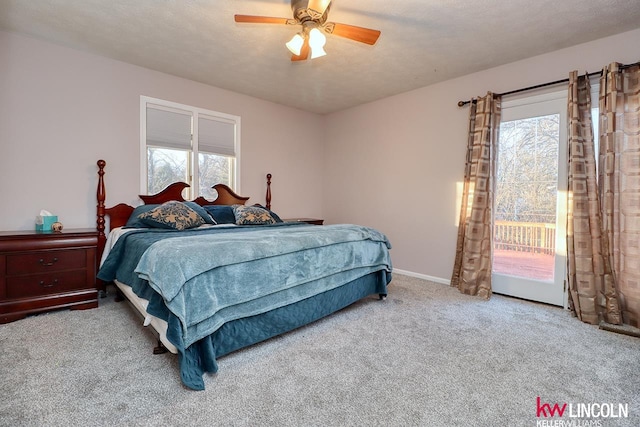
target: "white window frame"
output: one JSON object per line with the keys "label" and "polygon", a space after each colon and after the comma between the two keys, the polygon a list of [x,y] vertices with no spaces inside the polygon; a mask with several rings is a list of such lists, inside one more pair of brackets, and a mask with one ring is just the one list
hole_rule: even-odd
{"label": "white window frame", "polygon": [[190,171],[190,179],[188,183],[192,188],[191,198],[195,198],[200,194],[198,152],[198,119],[200,115],[211,117],[224,122],[234,124],[235,136],[234,140],[235,150],[235,166],[232,172],[231,187],[235,192],[241,194],[240,182],[241,154],[241,117],[178,103],[146,96],[140,96],[140,194],[146,194],[148,182],[147,147],[147,108],[150,104],[155,108],[171,110],[178,110],[191,113],[192,117],[192,124],[191,147],[189,151]]}

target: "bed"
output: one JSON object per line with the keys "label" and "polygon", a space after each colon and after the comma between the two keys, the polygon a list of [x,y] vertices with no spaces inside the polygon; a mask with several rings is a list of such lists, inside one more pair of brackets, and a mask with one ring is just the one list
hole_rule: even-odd
{"label": "bed", "polygon": [[347,224],[320,226],[282,221],[271,209],[271,182],[267,175],[266,205],[247,205],[248,197],[240,196],[223,184],[214,185],[218,197],[213,202],[200,197],[192,201],[185,201],[181,194],[188,184],[174,183],[156,195],[140,195],[143,204],[136,207],[120,204],[106,209],[105,161],[98,162],[97,215],[99,272],[98,282],[104,295],[107,283],[113,282],[121,293],[144,317],[144,325],[153,328],[163,347],[178,355],[180,378],[186,387],[196,390],[204,390],[204,374],[218,372],[217,358],[318,320],[368,296],[378,295],[381,300],[386,296],[392,270],[388,238],[375,229]]}

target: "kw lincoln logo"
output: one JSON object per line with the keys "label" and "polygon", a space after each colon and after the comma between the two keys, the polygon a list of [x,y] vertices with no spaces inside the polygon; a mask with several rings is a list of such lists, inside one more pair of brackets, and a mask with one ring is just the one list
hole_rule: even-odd
{"label": "kw lincoln logo", "polygon": [[608,419],[615,419],[628,418],[629,411],[627,403],[553,403],[543,402],[539,395],[536,400],[536,416],[537,420],[536,427],[600,427],[604,426],[603,420]]}

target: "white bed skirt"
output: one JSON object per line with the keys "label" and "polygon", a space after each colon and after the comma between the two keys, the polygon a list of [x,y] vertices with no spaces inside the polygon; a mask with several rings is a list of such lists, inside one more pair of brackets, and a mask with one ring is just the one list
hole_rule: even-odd
{"label": "white bed skirt", "polygon": [[168,327],[167,322],[147,313],[146,309],[148,305],[148,301],[139,297],[133,292],[131,287],[116,280],[115,283],[118,288],[137,310],[142,314],[145,319],[143,325],[147,327],[151,326],[157,333],[162,344],[172,353],[177,354],[178,352],[177,348],[168,340],[166,334]]}
{"label": "white bed skirt", "polygon": [[[142,315],[145,319],[143,325],[146,327],[150,326],[156,331],[161,342],[171,353],[178,354],[177,348],[167,339],[166,334],[168,327],[167,322],[147,313],[146,309],[148,305],[148,301],[137,296],[132,290],[130,286],[116,280],[114,282],[121,292]],[[102,258],[100,262],[101,267],[108,255],[118,239],[124,234],[135,229],[125,229],[118,227],[109,232]]]}

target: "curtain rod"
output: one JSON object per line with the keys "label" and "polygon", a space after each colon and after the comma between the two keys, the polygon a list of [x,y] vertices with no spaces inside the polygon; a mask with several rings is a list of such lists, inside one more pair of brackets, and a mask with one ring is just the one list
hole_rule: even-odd
{"label": "curtain rod", "polygon": [[[545,87],[569,82],[569,78],[568,78],[546,83],[545,83],[514,90],[502,93],[497,93],[493,96],[504,96],[518,93],[532,90]],[[472,100],[462,101],[457,102],[458,107],[462,107],[468,104],[477,102],[473,98]],[[640,65],[640,61],[632,64],[621,65],[619,68],[621,70],[635,66]],[[588,78],[598,75],[601,75],[602,71],[587,73]]]}

